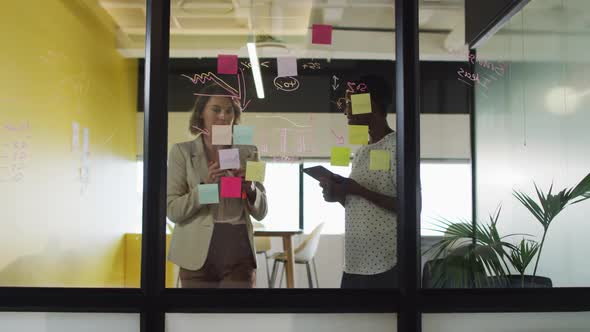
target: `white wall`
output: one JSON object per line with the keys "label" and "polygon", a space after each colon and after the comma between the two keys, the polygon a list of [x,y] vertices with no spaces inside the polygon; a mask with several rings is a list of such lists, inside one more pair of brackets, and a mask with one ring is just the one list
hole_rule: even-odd
{"label": "white wall", "polygon": [[337,332],[356,332],[360,331],[383,332],[397,332],[397,323],[396,314],[351,314],[346,314],[166,314],[166,332],[183,332],[206,331],[228,332],[241,331],[272,332],[304,332],[308,331]]}
{"label": "white wall", "polygon": [[97,313],[54,313],[32,312],[0,312],[0,331],[52,332],[101,332],[105,331],[114,332],[140,332],[139,314]]}
{"label": "white wall", "polygon": [[588,312],[568,313],[484,313],[462,314],[423,314],[423,332],[470,332],[474,331],[485,332],[586,332],[590,323],[590,315]]}

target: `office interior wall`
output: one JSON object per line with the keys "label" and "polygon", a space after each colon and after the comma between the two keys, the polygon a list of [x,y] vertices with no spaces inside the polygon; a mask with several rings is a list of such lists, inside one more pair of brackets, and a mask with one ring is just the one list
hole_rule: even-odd
{"label": "office interior wall", "polygon": [[141,196],[136,193],[136,170],[135,119],[137,88],[137,60],[123,58],[115,49],[116,26],[95,2],[49,0],[32,3],[23,1],[3,1],[0,7],[0,38],[5,42],[0,57],[2,77],[0,85],[0,198],[2,202],[0,212],[0,286],[53,286],[122,287],[124,262],[123,234],[133,228],[140,218]]}
{"label": "office interior wall", "polygon": [[[537,0],[528,5],[494,36],[477,50],[478,61],[477,70],[481,80],[476,86],[477,207],[478,219],[482,221],[501,204],[499,227],[502,235],[513,233],[531,234],[540,242],[543,228],[527,209],[512,196],[513,189],[521,190],[536,199],[534,182],[546,193],[553,183],[553,194],[567,187],[574,187],[590,170],[590,157],[588,146],[590,139],[589,85],[590,69],[590,31],[581,24],[590,19],[590,3],[585,1]],[[590,211],[590,200],[569,207],[555,218],[549,229],[539,264],[538,275],[550,277],[554,286],[589,286],[590,274],[586,254],[590,249],[587,239],[590,229],[588,218]],[[523,235],[510,238],[512,242],[521,241]],[[526,273],[532,274],[534,262]]]}

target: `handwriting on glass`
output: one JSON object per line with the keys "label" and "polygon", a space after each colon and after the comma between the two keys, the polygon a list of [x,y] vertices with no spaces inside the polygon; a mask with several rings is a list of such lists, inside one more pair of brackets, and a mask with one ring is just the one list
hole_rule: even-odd
{"label": "handwriting on glass", "polygon": [[276,77],[273,81],[274,85],[276,89],[288,92],[297,90],[299,88],[300,84],[297,78],[289,76],[290,77]]}
{"label": "handwriting on glass", "polygon": [[308,62],[304,64],[301,66],[305,69],[317,70],[321,69],[320,63],[316,62]]}
{"label": "handwriting on glass", "polygon": [[467,70],[461,67],[457,70],[458,80],[470,86],[477,85],[487,90],[491,83],[492,83],[505,75],[507,65],[504,63],[495,63],[485,60],[475,59],[474,54],[468,54],[468,61],[473,64],[477,63],[481,69],[479,73],[471,73]]}
{"label": "handwriting on glass", "polygon": [[[180,75],[180,76],[190,80],[194,85],[204,85],[209,82],[213,82],[222,88],[227,92],[227,96],[231,97],[239,101],[242,111],[245,111],[251,100],[247,98],[247,94],[245,81],[243,69],[240,68],[237,75],[238,87],[237,89],[233,87],[228,83],[223,80],[211,72],[207,72],[198,74],[193,74],[192,76],[184,74]],[[197,92],[192,95],[205,95]]]}
{"label": "handwriting on glass", "polygon": [[[270,68],[270,61],[264,61],[259,63],[260,67],[269,68]],[[247,68],[251,68],[252,67],[251,63],[246,61],[242,61],[241,64],[242,65]]]}
{"label": "handwriting on glass", "polygon": [[0,136],[5,136],[9,138],[4,142],[0,142],[0,182],[20,182],[24,179],[25,175],[26,164],[29,158],[29,141],[31,137],[29,121],[19,124],[3,124],[1,128],[5,133]]}
{"label": "handwriting on glass", "polygon": [[354,93],[363,92],[367,92],[367,87],[365,83],[363,83],[347,82],[347,88],[346,92]]}

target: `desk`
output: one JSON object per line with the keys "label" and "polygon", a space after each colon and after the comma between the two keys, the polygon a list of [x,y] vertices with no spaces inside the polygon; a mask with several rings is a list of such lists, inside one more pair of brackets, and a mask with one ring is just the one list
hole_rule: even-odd
{"label": "desk", "polygon": [[291,230],[285,230],[269,228],[254,228],[254,236],[269,237],[281,237],[283,241],[283,248],[286,255],[286,264],[287,288],[295,288],[294,275],[294,251],[292,239],[293,235],[301,234],[303,232],[301,229]]}

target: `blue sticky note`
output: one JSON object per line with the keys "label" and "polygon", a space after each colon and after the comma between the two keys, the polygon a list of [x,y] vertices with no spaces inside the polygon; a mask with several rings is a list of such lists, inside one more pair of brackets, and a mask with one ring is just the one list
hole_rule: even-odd
{"label": "blue sticky note", "polygon": [[199,203],[202,204],[214,204],[219,203],[219,195],[218,184],[202,184],[198,186]]}
{"label": "blue sticky note", "polygon": [[235,125],[234,127],[233,134],[233,144],[240,145],[252,145],[253,141],[254,127],[250,126],[239,125]]}

